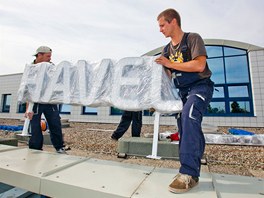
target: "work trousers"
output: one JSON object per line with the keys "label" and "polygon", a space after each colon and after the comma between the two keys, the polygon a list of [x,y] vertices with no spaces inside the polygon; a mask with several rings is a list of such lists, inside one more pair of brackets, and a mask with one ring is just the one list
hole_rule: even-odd
{"label": "work trousers", "polygon": [[179,155],[181,166],[179,172],[183,174],[187,174],[195,177],[199,177],[200,175],[201,159],[204,153],[205,145],[205,139],[203,134],[201,125],[203,117],[212,98],[213,92],[213,87],[214,83],[209,79],[205,79],[187,88],[179,88],[179,94],[183,103],[183,107],[182,112],[177,115],[177,123],[179,131],[180,136],[179,149]]}
{"label": "work trousers", "polygon": [[43,136],[41,128],[41,123],[40,125],[41,119],[42,113],[43,113],[45,117],[49,127],[50,133],[50,138],[53,145],[56,150],[62,148],[64,143],[63,140],[60,117],[57,105],[51,104],[43,104],[35,103],[33,107],[34,116],[30,122],[31,130],[31,136],[29,142],[29,148],[33,149],[42,150],[43,144]]}
{"label": "work trousers", "polygon": [[117,139],[121,138],[128,129],[130,127],[131,121],[132,123],[132,137],[140,137],[141,130],[142,124],[142,111],[135,111],[137,112],[129,111],[124,111],[122,115],[121,120],[116,130],[114,131],[113,136]]}

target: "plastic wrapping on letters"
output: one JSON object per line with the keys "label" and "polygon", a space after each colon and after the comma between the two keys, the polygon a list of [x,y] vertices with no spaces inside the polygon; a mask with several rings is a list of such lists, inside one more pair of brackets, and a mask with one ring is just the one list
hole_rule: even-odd
{"label": "plastic wrapping on letters", "polygon": [[225,135],[219,134],[204,134],[206,143],[209,144],[224,144],[243,145],[264,145],[264,136],[263,134],[253,135],[229,135],[223,134]]}
{"label": "plastic wrapping on letters", "polygon": [[172,82],[164,70],[164,67],[154,62],[155,57],[131,57],[120,59],[118,62],[111,59],[104,59],[99,62],[92,63],[84,60],[79,60],[75,65],[65,60],[57,65],[45,62],[37,64],[30,64],[26,65],[18,92],[18,101],[22,103],[27,102],[61,104],[70,104],[94,107],[105,106],[112,106],[124,110],[135,111],[153,108],[162,113],[175,113],[181,111],[182,107],[182,103]]}

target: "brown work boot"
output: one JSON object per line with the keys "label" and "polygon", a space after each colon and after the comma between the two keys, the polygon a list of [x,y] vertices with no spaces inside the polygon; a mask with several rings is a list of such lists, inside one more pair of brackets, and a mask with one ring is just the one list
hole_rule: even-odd
{"label": "brown work boot", "polygon": [[190,176],[190,175],[178,173],[175,177],[174,181],[169,185],[169,191],[175,193],[182,193],[186,192],[190,190],[198,184],[199,179],[195,177]]}

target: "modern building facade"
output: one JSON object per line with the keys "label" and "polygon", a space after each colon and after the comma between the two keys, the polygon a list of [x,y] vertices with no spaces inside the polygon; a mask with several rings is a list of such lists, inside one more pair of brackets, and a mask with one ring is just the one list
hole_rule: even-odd
{"label": "modern building facade", "polygon": [[[261,86],[264,82],[264,48],[245,43],[227,40],[211,39],[204,39],[208,56],[208,64],[213,73],[212,79],[215,83],[215,89],[212,101],[202,122],[218,126],[249,127],[264,127],[264,88]],[[4,118],[19,119],[23,118],[25,110],[25,104],[17,104],[17,93],[21,80],[22,74],[0,75],[0,99],[1,105],[0,114],[0,118]],[[96,108],[68,105],[60,105],[61,117],[69,119],[70,121],[87,122],[114,123],[119,123],[121,111],[111,107],[100,107]],[[160,120],[160,124],[165,125],[175,125],[175,117],[169,116],[162,116]],[[143,124],[153,124],[154,117],[148,111],[144,111]],[[162,46],[145,54],[155,56],[161,54]]]}

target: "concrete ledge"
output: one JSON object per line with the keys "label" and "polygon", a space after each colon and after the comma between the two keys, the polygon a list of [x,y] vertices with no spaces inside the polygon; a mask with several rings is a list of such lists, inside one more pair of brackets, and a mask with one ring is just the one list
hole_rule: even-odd
{"label": "concrete ledge", "polygon": [[[8,197],[3,194],[10,189],[10,186],[15,186],[26,190],[32,192],[50,197],[77,198],[89,197],[98,198],[149,198],[158,197],[175,198],[177,195],[168,191],[168,187],[178,170],[165,168],[160,168],[153,166],[144,166],[119,162],[109,161],[92,158],[85,158],[81,157],[28,149],[26,148],[18,149],[15,146],[13,150],[7,150],[0,152],[0,193],[0,197]],[[180,197],[191,198],[203,198],[207,197],[214,198],[231,198],[235,197],[244,198],[262,198],[264,193],[263,188],[264,182],[262,178],[246,177],[229,175],[205,173],[201,173],[199,184],[189,192],[179,195]],[[12,147],[5,145],[0,145],[0,151],[2,147]]]}
{"label": "concrete ledge", "polygon": [[[153,139],[151,138],[133,137],[129,137],[131,138],[123,138],[119,139],[118,143],[117,152],[119,153],[123,153],[128,155],[143,156],[151,155],[152,153],[152,143]],[[178,142],[174,142],[172,143],[169,141],[159,141],[158,144],[158,148],[157,155],[163,158],[170,159],[176,159],[176,161],[179,157],[178,150]]]}
{"label": "concrete ledge", "polygon": [[8,145],[13,146],[18,146],[18,140],[15,138],[0,138],[0,144]]}

